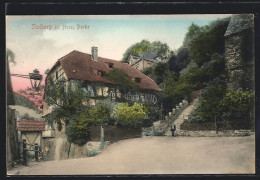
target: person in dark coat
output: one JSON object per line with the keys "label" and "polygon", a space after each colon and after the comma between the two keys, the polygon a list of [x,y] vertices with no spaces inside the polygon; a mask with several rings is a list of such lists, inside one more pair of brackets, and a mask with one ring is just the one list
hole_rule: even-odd
{"label": "person in dark coat", "polygon": [[173,129],[171,124],[171,126],[172,138],[174,135],[174,133],[176,129],[176,126],[174,125]]}

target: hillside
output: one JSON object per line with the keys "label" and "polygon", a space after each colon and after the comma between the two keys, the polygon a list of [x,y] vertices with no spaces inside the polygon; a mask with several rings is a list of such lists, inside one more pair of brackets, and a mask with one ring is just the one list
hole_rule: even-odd
{"label": "hillside", "polygon": [[35,106],[33,102],[30,101],[26,98],[14,92],[13,95],[14,95],[15,105],[26,107],[35,111],[38,111],[37,107]]}
{"label": "hillside", "polygon": [[16,109],[17,113],[18,111],[17,117],[18,119],[25,118],[27,119],[26,116],[27,113],[28,115],[27,114],[28,119],[30,119],[40,120],[41,118],[41,113],[34,109],[33,109],[19,105],[11,105],[10,108],[12,109]]}

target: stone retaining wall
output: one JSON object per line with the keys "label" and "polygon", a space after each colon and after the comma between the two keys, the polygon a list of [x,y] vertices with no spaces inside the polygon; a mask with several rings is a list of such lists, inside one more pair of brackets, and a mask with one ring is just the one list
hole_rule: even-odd
{"label": "stone retaining wall", "polygon": [[180,130],[177,134],[176,132],[176,136],[183,136],[200,137],[230,137],[228,136],[232,137],[247,136],[253,135],[255,133],[249,130],[232,130],[220,131],[216,132],[215,130],[209,131],[194,131]]}

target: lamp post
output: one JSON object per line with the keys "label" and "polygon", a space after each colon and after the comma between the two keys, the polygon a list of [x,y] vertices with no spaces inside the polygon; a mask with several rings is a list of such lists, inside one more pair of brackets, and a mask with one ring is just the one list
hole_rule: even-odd
{"label": "lamp post", "polygon": [[42,76],[36,68],[35,70],[34,68],[33,73],[29,73],[29,76],[32,88],[34,88],[37,92],[39,89],[39,87],[42,80]]}
{"label": "lamp post", "polygon": [[34,69],[32,73],[29,73],[29,75],[13,74],[10,75],[13,76],[24,78],[30,79],[31,84],[32,88],[36,90],[37,92],[39,89],[39,87],[43,77],[41,74],[40,75],[38,69]]}

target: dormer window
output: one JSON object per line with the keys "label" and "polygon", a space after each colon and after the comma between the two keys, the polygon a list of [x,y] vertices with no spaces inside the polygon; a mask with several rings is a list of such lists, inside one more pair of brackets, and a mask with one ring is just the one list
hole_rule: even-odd
{"label": "dormer window", "polygon": [[113,68],[113,63],[108,63],[109,68]]}
{"label": "dormer window", "polygon": [[135,82],[140,83],[141,82],[141,78],[135,77]]}
{"label": "dormer window", "polygon": [[113,66],[114,64],[110,62],[106,62],[104,63],[108,66],[106,67],[113,68]]}
{"label": "dormer window", "polygon": [[105,72],[103,71],[99,71],[101,70],[97,71],[97,75],[101,77],[104,77],[105,76]]}

